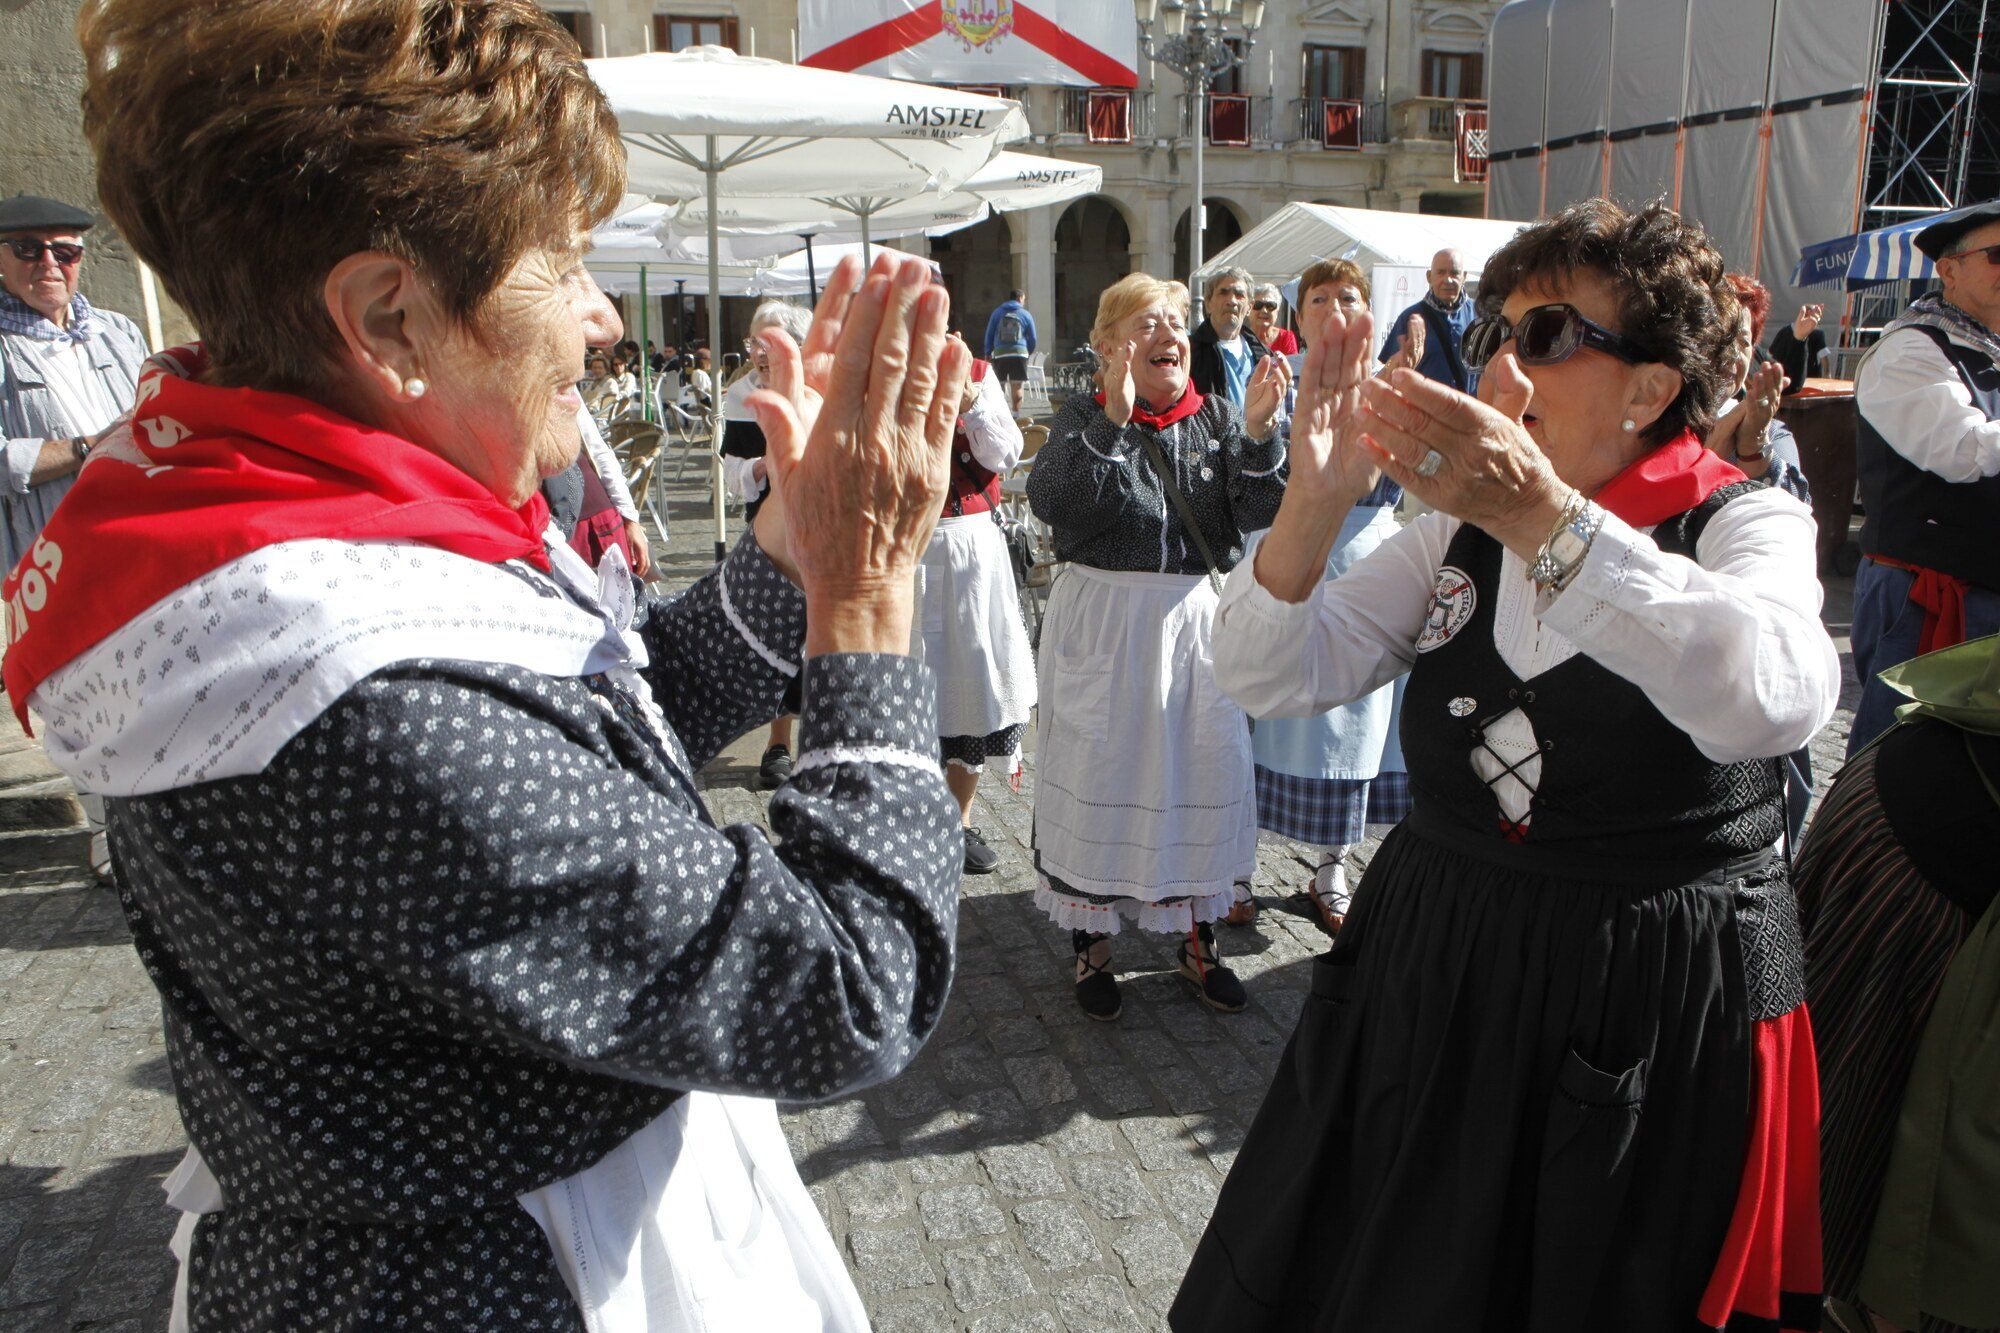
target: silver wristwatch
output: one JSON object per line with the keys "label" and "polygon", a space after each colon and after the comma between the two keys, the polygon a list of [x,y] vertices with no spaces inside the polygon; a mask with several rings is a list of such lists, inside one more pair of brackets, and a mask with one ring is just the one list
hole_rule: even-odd
{"label": "silver wristwatch", "polygon": [[1547,592],[1560,591],[1568,586],[1580,569],[1596,534],[1604,524],[1604,511],[1577,492],[1566,504],[1561,518],[1541,547],[1529,570],[1530,576],[1540,590]]}

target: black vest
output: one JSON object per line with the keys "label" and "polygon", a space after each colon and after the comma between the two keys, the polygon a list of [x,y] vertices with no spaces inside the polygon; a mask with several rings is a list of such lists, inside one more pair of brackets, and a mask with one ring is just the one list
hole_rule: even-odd
{"label": "black vest", "polygon": [[[1412,828],[1456,844],[1477,843],[1494,857],[1552,869],[1678,882],[1773,846],[1784,830],[1781,772],[1776,759],[1721,764],[1709,759],[1632,684],[1581,653],[1528,680],[1515,676],[1495,646],[1493,627],[1503,552],[1498,542],[1468,523],[1450,543],[1402,705],[1400,734],[1413,797]],[[1487,728],[1516,707],[1528,716],[1540,747],[1541,767],[1522,842],[1505,840],[1497,796],[1470,764]],[[1707,520],[1734,498],[1763,488],[1760,482],[1724,486],[1693,510],[1659,524],[1652,535],[1662,550],[1691,557]]]}
{"label": "black vest", "polygon": [[[1864,407],[1857,415],[1857,466],[1861,497],[1866,513],[1860,544],[1864,552],[1947,574],[1989,590],[2000,591],[2000,476],[1956,484],[1921,468],[1893,449],[1868,421]],[[1972,404],[1990,420],[2000,420],[2000,370],[1987,355],[1954,344],[1941,330],[1921,325],[1911,327],[1936,343],[1971,393]]]}

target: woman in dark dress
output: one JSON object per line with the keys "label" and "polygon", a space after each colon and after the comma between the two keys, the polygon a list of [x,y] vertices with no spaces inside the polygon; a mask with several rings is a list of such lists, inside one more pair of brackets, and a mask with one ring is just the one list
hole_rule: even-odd
{"label": "woman in dark dress", "polygon": [[[86,122],[105,210],[193,319],[205,342],[149,362],[130,425],[105,443],[13,581],[7,697],[37,714],[50,755],[111,800],[110,835],[125,913],[163,1008],[167,1054],[192,1151],[171,1183],[183,1266],[178,1315],[196,1330],[407,1329],[865,1329],[866,1315],[783,1143],[773,1100],[828,1098],[896,1074],[939,1021],[951,974],[960,842],[955,808],[938,774],[932,681],[908,657],[914,572],[942,503],[952,430],[970,359],[945,337],[947,303],[917,260],[836,269],[806,348],[767,333],[774,383],[758,400],[776,497],[722,564],[673,600],[639,600],[628,581],[601,581],[552,528],[537,484],[575,458],[584,354],[621,330],[582,262],[589,231],[617,206],[625,174],[615,119],[568,36],[527,0],[92,0],[82,11]],[[799,771],[771,803],[771,832],[712,820],[694,776],[726,743],[775,715],[793,680],[804,682]]]}
{"label": "woman in dark dress", "polygon": [[[1490,259],[1481,282],[1494,313],[1467,330],[1466,361],[1485,368],[1479,402],[1405,370],[1368,380],[1369,320],[1331,313],[1309,330],[1285,499],[1271,531],[1229,579],[1215,633],[1218,681],[1256,717],[1305,714],[1350,700],[1409,670],[1400,726],[1414,808],[1373,859],[1332,951],[1315,964],[1310,997],[1171,1311],[1176,1330],[1506,1330],[1675,1333],[1698,1327],[1818,1328],[1814,1083],[1794,906],[1776,845],[1784,828],[1777,757],[1801,746],[1834,709],[1838,661],[1820,621],[1811,512],[1783,491],[1750,483],[1700,443],[1719,390],[1724,264],[1701,230],[1658,204],[1633,213],[1593,200],[1526,229]],[[1337,579],[1322,581],[1329,548],[1380,471],[1433,507]]]}

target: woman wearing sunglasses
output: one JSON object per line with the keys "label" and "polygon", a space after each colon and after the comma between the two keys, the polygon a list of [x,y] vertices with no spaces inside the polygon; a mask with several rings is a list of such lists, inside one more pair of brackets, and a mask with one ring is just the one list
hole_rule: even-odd
{"label": "woman wearing sunglasses", "polygon": [[[1175,1329],[1683,1330],[1704,1326],[1817,1328],[1816,1091],[1794,906],[1782,859],[1780,756],[1802,745],[1833,712],[1840,676],[1819,618],[1812,516],[1794,497],[1744,478],[1700,442],[1720,393],[1724,264],[1700,229],[1657,203],[1634,213],[1594,199],[1525,230],[1491,259],[1482,278],[1488,315],[1467,331],[1466,360],[1484,367],[1480,402],[1406,371],[1367,378],[1368,317],[1309,321],[1288,488],[1273,528],[1225,588],[1215,640],[1218,682],[1255,716],[1304,714],[1348,701],[1408,670],[1400,732],[1415,804],[1370,866],[1221,1196],[1171,1316]],[[1337,580],[1322,582],[1325,560],[1348,512],[1380,472],[1434,507]]]}

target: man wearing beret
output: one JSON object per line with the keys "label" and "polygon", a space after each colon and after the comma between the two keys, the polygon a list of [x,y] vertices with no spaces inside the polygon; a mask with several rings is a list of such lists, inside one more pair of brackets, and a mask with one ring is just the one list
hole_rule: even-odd
{"label": "man wearing beret", "polygon": [[[136,326],[127,317],[94,307],[77,289],[92,216],[46,197],[18,196],[0,201],[0,450],[4,450],[4,473],[0,485],[0,571],[10,570],[28,552],[53,510],[72,485],[92,439],[132,407],[139,370],[148,350]],[[110,857],[104,840],[102,799],[79,792],[92,826],[90,861],[100,878],[109,879]]]}
{"label": "man wearing beret", "polygon": [[0,489],[0,568],[10,570],[30,547],[53,509],[71,486],[90,440],[130,408],[146,346],[136,326],[127,317],[94,307],[77,289],[88,233],[95,221],[88,213],[51,199],[18,196],[0,201],[0,442],[4,443],[5,480]]}
{"label": "man wearing beret", "polygon": [[1949,213],[1918,233],[1914,243],[1934,264],[1943,290],[1920,297],[1895,319],[1863,360],[1857,378],[1857,462],[1866,518],[1861,540],[1864,557],[1856,577],[1851,631],[1855,666],[1864,687],[1849,739],[1850,756],[1890,725],[1900,698],[1874,677],[1918,654],[2000,631],[2000,199]]}

